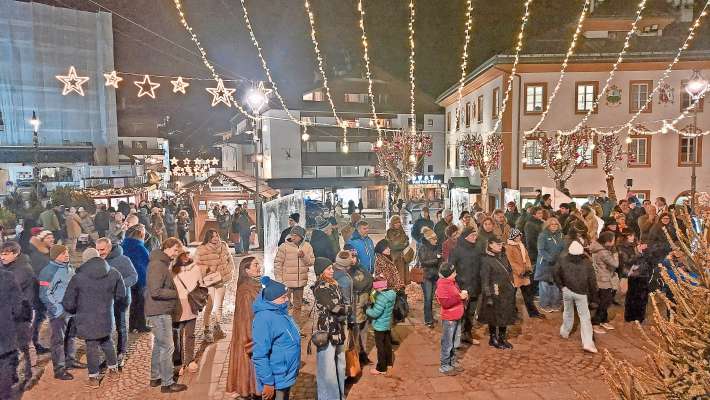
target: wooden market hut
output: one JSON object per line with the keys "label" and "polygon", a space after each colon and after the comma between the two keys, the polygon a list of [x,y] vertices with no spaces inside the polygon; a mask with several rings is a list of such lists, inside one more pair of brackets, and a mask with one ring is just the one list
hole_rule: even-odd
{"label": "wooden market hut", "polygon": [[[217,222],[212,214],[212,210],[215,205],[221,206],[226,204],[232,213],[238,204],[246,206],[251,220],[256,221],[255,199],[256,195],[256,180],[253,176],[237,171],[223,171],[210,176],[206,180],[192,182],[181,188],[180,195],[187,198],[192,207],[194,215],[193,231],[191,236],[193,241],[200,241],[207,229],[218,229]],[[265,181],[259,181],[259,192],[262,203],[276,198],[279,192],[266,185]]]}

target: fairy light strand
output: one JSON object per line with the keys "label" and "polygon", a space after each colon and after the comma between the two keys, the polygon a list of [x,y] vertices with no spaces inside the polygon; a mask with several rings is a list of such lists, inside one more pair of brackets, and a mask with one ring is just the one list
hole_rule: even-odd
{"label": "fairy light strand", "polygon": [[410,114],[414,121],[414,128],[416,128],[415,99],[415,32],[414,28],[415,20],[415,0],[410,0],[409,3],[409,24],[408,22],[409,38],[408,36],[410,50],[409,61],[410,96]]}
{"label": "fairy light strand", "polygon": [[647,0],[642,0],[638,5],[635,19],[625,37],[623,48],[619,53],[616,61],[613,65],[604,85],[597,95],[593,103],[581,121],[572,129],[567,131],[559,130],[558,133],[562,135],[569,135],[577,131],[586,124],[588,120],[598,105],[599,102],[611,83],[619,66],[622,62],[629,47],[631,38],[636,31],[638,24],[642,18],[642,14],[646,6]]}
{"label": "fairy light strand", "polygon": [[540,119],[533,128],[528,132],[536,132],[544,122],[549,112],[552,102],[561,88],[561,84],[564,78],[570,57],[574,54],[578,39],[582,29],[591,1],[592,0],[585,0],[582,11],[578,19],[578,22],[569,47],[562,64],[559,78],[553,91],[548,99],[546,107],[542,114]]}
{"label": "fairy light strand", "polygon": [[626,124],[612,133],[617,134],[626,128],[630,128],[636,120],[646,109],[653,100],[653,96],[656,94],[670,74],[675,65],[679,62],[681,55],[689,46],[690,42],[694,39],[696,30],[701,24],[702,18],[707,15],[707,9],[710,5],[710,0],[707,0],[699,15],[691,26],[690,26],[688,35],[683,43],[679,48],[676,55],[659,79],[655,87],[648,95],[645,102]]}
{"label": "fairy light strand", "polygon": [[457,92],[457,107],[455,111],[455,115],[456,121],[452,123],[450,129],[452,133],[455,131],[457,126],[460,126],[461,108],[464,84],[465,84],[466,72],[468,64],[468,47],[470,42],[472,25],[473,23],[473,14],[472,16],[473,7],[472,0],[467,0],[466,7],[466,16],[467,18],[465,24],[463,50],[461,58],[461,73],[459,81],[459,86]]}
{"label": "fairy light strand", "polygon": [[366,77],[368,82],[368,96],[370,100],[370,107],[375,127],[377,131],[378,137],[377,143],[382,143],[383,136],[383,131],[380,126],[376,111],[375,102],[375,98],[373,92],[373,84],[368,47],[368,42],[365,27],[365,13],[363,0],[358,0],[357,7],[359,14],[359,25],[361,32],[361,39],[363,50],[363,58],[365,66]]}

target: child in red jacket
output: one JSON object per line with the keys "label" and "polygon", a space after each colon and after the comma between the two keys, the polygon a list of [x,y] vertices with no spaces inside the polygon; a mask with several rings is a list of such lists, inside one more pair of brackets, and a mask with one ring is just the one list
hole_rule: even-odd
{"label": "child in red jacket", "polygon": [[460,321],[463,315],[464,309],[464,300],[468,298],[467,290],[461,291],[458,287],[455,280],[456,274],[453,265],[445,262],[440,265],[439,271],[440,279],[438,279],[435,295],[441,307],[441,311],[440,315],[442,323],[441,354],[439,372],[445,375],[455,375],[464,370],[456,365],[456,348],[460,345],[461,327]]}

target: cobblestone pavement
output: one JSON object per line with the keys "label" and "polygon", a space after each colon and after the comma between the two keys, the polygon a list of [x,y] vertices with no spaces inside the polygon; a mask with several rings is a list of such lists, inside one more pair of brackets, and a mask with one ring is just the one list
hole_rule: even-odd
{"label": "cobblestone pavement", "polygon": [[[590,355],[582,352],[578,330],[566,341],[558,336],[561,313],[548,314],[547,320],[530,320],[524,317],[523,323],[512,329],[514,336],[510,341],[515,347],[511,352],[492,349],[482,340],[482,345],[472,347],[462,353],[461,362],[466,371],[456,377],[446,377],[438,374],[440,328],[429,329],[422,324],[421,292],[416,285],[408,287],[413,312],[409,319],[395,328],[395,334],[402,344],[396,349],[394,368],[389,376],[373,376],[369,374],[369,366],[363,368],[363,375],[358,381],[348,383],[348,399],[462,399],[506,399],[517,400],[540,399],[577,399],[578,393],[587,392],[592,399],[611,399],[601,374],[605,349],[636,364],[643,362],[639,336],[630,325],[622,323],[621,308],[617,306],[609,311],[617,330],[596,337],[600,354]],[[234,287],[228,287],[222,324],[226,336],[208,345],[203,343],[201,317],[197,324],[197,344],[200,369],[196,374],[187,374],[179,380],[189,386],[189,390],[180,394],[164,395],[148,385],[152,342],[152,334],[131,334],[129,355],[120,379],[115,382],[104,381],[98,390],[84,387],[87,380],[86,371],[72,371],[76,378],[72,381],[58,381],[53,378],[50,363],[45,364],[46,371],[38,383],[22,398],[29,400],[44,400],[58,397],[64,400],[105,399],[200,399],[219,400],[232,398],[225,391],[234,304]],[[302,371],[290,398],[301,400],[316,399],[315,354],[306,355],[307,338],[311,330],[307,308],[296,318],[302,327],[303,339]],[[377,360],[372,336],[369,345],[371,361]],[[482,326],[478,331],[483,340],[486,333]],[[307,299],[313,301],[307,289]]]}

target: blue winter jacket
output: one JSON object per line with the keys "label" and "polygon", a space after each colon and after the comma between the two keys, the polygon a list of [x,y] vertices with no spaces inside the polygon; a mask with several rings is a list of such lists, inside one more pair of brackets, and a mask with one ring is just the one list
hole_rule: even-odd
{"label": "blue winter jacket", "polygon": [[126,237],[121,244],[123,250],[123,254],[130,259],[137,273],[138,277],[136,285],[139,290],[145,288],[147,280],[147,272],[150,255],[143,241],[134,238]]}
{"label": "blue winter jacket", "polygon": [[49,315],[50,319],[56,318],[60,316],[64,313],[64,308],[61,303],[68,285],[74,274],[74,269],[67,264],[61,264],[51,260],[48,265],[43,268],[38,275],[39,289],[39,298],[46,308]]}
{"label": "blue winter jacket", "polygon": [[301,357],[301,341],[299,328],[288,312],[288,303],[278,305],[264,299],[262,290],[257,296],[253,304],[254,319],[252,325],[253,348],[252,359],[254,366],[258,393],[262,391],[264,385],[270,385],[278,389],[285,389],[293,386],[299,373]]}
{"label": "blue winter jacket", "polygon": [[124,284],[127,290],[127,297],[125,302],[125,306],[129,306],[131,301],[131,292],[130,288],[136,284],[138,277],[137,272],[130,258],[124,255],[123,248],[119,245],[113,245],[112,250],[106,258],[107,263],[113,268],[114,268],[121,274],[124,281]]}
{"label": "blue winter jacket", "polygon": [[372,240],[369,236],[363,238],[356,229],[348,242],[356,250],[359,263],[366,268],[371,274],[374,272],[375,260],[374,244]]}
{"label": "blue winter jacket", "polygon": [[565,247],[565,243],[561,229],[554,233],[553,233],[546,229],[544,229],[538,237],[537,244],[537,259],[534,277],[534,279],[538,281],[553,282],[553,269],[558,257]]}
{"label": "blue winter jacket", "polygon": [[396,295],[395,291],[388,289],[377,293],[375,303],[366,310],[366,314],[372,319],[372,325],[374,330],[380,332],[391,330],[393,312],[394,304],[395,306]]}

